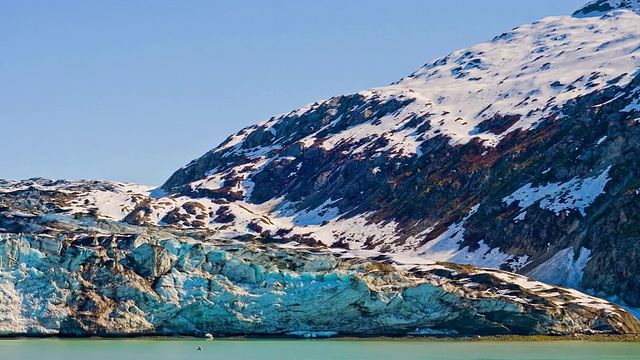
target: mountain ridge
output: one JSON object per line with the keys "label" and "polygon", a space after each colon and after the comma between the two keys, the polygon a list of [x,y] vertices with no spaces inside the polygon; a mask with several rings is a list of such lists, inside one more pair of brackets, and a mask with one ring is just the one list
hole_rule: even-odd
{"label": "mountain ridge", "polygon": [[640,1],[636,0],[593,0],[588,3],[584,6],[574,12],[572,16],[601,16],[613,10],[632,10],[640,14]]}
{"label": "mountain ridge", "polygon": [[[305,224],[310,215],[298,215],[293,225],[310,225],[306,234],[329,245],[415,253],[455,262],[470,258],[473,264],[541,273],[535,268],[571,246],[580,254],[583,235],[567,235],[565,229],[576,227],[563,219],[573,211],[577,213],[568,217],[582,225],[591,207],[612,185],[610,171],[621,174],[620,169],[611,167],[612,157],[603,153],[602,163],[593,162],[594,152],[585,147],[589,141],[595,146],[620,152],[608,141],[619,134],[620,125],[633,123],[637,112],[638,56],[640,31],[637,13],[623,9],[598,17],[550,17],[503,34],[486,43],[454,53],[430,63],[392,85],[321,101],[245,129],[178,171],[162,187],[166,192],[200,198],[220,198],[266,205],[273,218],[295,213],[322,215]],[[502,192],[493,207],[511,209],[494,214],[498,220],[507,217],[514,225],[531,215],[533,207],[552,212],[555,237],[544,232],[544,243],[525,234],[517,235],[518,242],[531,242],[525,248],[486,238],[486,225],[468,225],[470,212],[494,191],[480,185],[489,184]],[[558,167],[544,153],[557,157],[569,149],[568,143],[576,141],[570,131],[589,137],[578,141],[574,150],[578,164],[568,158]],[[520,171],[541,161],[537,175],[528,171],[529,179],[505,167],[513,158],[518,161],[510,166]],[[593,126],[587,118],[604,114],[591,135],[574,121]],[[620,291],[601,284],[590,290],[612,295]],[[362,229],[365,224],[385,230],[375,236]],[[287,231],[266,225],[257,233]],[[622,297],[638,307],[634,293]],[[483,206],[473,217],[489,216]],[[547,243],[562,246],[547,253]],[[592,191],[586,198],[579,190],[584,187]],[[506,178],[520,186],[500,184]],[[554,144],[539,145],[551,138]],[[634,137],[634,130],[623,135]],[[613,105],[625,103],[612,111]]]}
{"label": "mountain ridge", "polygon": [[[369,90],[346,96],[347,99],[360,98],[362,104],[366,98],[378,103],[391,99],[390,109],[383,108],[382,116],[401,109],[405,111],[397,117],[407,116],[415,123],[419,118],[423,126],[421,133],[428,137],[443,133],[451,137],[454,143],[464,143],[472,139],[478,139],[490,147],[510,132],[504,130],[530,127],[538,119],[548,116],[558,103],[606,87],[608,81],[623,84],[630,81],[637,73],[638,63],[633,54],[637,49],[636,35],[639,31],[635,15],[625,13],[616,17],[604,19],[573,19],[569,17],[552,17],[529,26],[523,26],[497,37],[491,42],[453,53],[423,67],[413,74],[388,87]],[[256,126],[247,127],[221,144],[214,152],[223,151],[247,137],[247,141],[242,143],[241,151],[261,142],[267,147],[271,140],[278,140],[278,129],[286,126],[279,123],[280,119],[299,116],[315,106],[327,106],[329,111],[340,110],[329,106],[332,101],[344,107],[341,96],[304,107]],[[486,104],[473,106],[463,115],[459,109],[442,108],[438,114],[427,125],[424,115],[449,97],[456,101],[469,101],[479,92],[486,92],[489,85],[499,88],[486,98],[491,107]],[[551,73],[561,72],[567,80],[559,79],[547,80],[543,73],[551,66],[549,59],[569,51],[574,52],[566,61],[568,66],[576,62],[583,62],[586,68],[603,69],[589,74],[578,73],[575,77],[563,68]],[[305,135],[313,135],[312,127],[327,126],[329,131],[322,132],[318,138],[341,131],[345,127],[359,124],[366,121],[366,110],[360,118],[338,121],[336,125],[316,123],[301,128]],[[395,132],[405,136],[385,140],[398,147],[397,151],[415,153],[417,149],[416,136],[404,134],[399,126]],[[497,54],[488,61],[482,57],[484,47],[499,42]],[[505,62],[514,62],[507,72],[516,73],[502,78],[494,71],[505,66]],[[437,81],[443,82],[451,87],[464,87],[463,92],[447,96],[447,91]],[[505,129],[487,124],[496,116],[501,116],[502,126],[510,125]],[[562,21],[579,23],[586,30],[583,35],[570,24],[560,25]],[[501,57],[505,45],[509,45],[519,50],[509,50],[510,58]],[[488,74],[485,86],[477,84],[479,74]],[[167,190],[176,185],[173,176],[162,187]],[[423,96],[434,91],[424,87],[422,83],[441,89],[430,96]],[[580,34],[574,45],[566,38],[571,34]],[[304,144],[312,143],[315,139],[301,136]],[[539,100],[530,91],[544,91]],[[527,41],[525,46],[519,44],[528,38],[531,31],[536,35]],[[625,35],[620,33],[620,27],[629,28],[629,33]],[[541,77],[544,86],[530,83]],[[555,52],[542,56],[538,54],[555,48]],[[339,142],[351,134],[346,134],[332,142]],[[615,69],[615,75],[607,73],[608,68]],[[512,107],[520,108],[513,114],[509,113]],[[514,61],[512,54],[519,54],[520,59]],[[558,93],[563,93],[564,99],[556,99]],[[498,91],[503,84],[506,92]],[[519,89],[526,88],[534,89],[526,92]],[[498,106],[502,102],[506,111]],[[328,122],[332,114],[326,113]],[[536,119],[526,120],[535,115]],[[468,87],[476,90],[469,92]],[[544,32],[538,35],[541,28]],[[587,45],[581,43],[588,40]]]}

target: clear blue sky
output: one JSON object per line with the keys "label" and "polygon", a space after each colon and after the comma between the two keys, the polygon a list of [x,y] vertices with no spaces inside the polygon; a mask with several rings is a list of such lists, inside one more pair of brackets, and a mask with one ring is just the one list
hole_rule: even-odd
{"label": "clear blue sky", "polygon": [[119,180],[159,186],[173,171],[219,144],[229,135],[246,126],[324,98],[386,85],[412,72],[425,63],[455,50],[488,40],[516,26],[547,16],[570,14],[588,0],[383,0],[174,1],[65,1],[6,1],[0,1],[0,178],[19,179],[34,177]]}

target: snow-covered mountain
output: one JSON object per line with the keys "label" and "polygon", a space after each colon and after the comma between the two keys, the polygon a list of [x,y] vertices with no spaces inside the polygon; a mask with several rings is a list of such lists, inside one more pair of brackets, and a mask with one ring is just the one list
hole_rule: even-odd
{"label": "snow-covered mountain", "polygon": [[[52,246],[67,272],[79,271],[72,264],[95,259],[80,270],[85,281],[95,284],[95,267],[111,260],[130,272],[129,279],[152,278],[152,287],[141,290],[146,301],[133,300],[137,310],[120,314],[131,318],[143,333],[165,324],[167,332],[177,329],[163,322],[184,310],[186,324],[201,332],[208,328],[195,323],[187,309],[199,301],[184,284],[212,280],[213,258],[227,247],[259,247],[267,255],[284,248],[303,252],[271,259],[280,264],[289,256],[306,259],[309,246],[337,258],[363,257],[400,275],[419,279],[384,286],[413,288],[442,267],[462,276],[455,288],[446,288],[452,277],[435,283],[454,293],[470,281],[503,295],[516,285],[529,305],[544,295],[527,291],[547,285],[523,285],[524,278],[502,275],[481,281],[473,274],[506,272],[477,269],[469,265],[515,272],[549,283],[575,288],[640,308],[640,252],[635,245],[640,238],[640,63],[640,1],[592,1],[570,16],[551,17],[514,29],[487,42],[430,62],[395,84],[320,101],[244,129],[207,153],[174,173],[161,188],[101,181],[56,181],[41,179],[0,182],[0,227],[4,270],[17,266],[19,253],[27,264],[9,277],[11,299],[23,297],[18,279],[33,275],[38,267],[55,268],[56,263],[36,253]],[[570,296],[559,288],[544,288],[544,292],[559,294],[542,316],[556,317],[569,307],[585,318],[570,315],[560,328],[547,321],[545,330],[522,329],[485,312],[479,317],[489,321],[486,333],[506,332],[529,333],[560,333],[611,330],[612,314],[625,317],[617,307],[605,311],[599,300],[581,295]],[[330,326],[314,327],[301,320],[299,329],[282,319],[270,319],[281,325],[260,327],[263,318],[250,306],[226,308],[234,314],[230,329],[244,329],[251,322],[253,331],[329,330]],[[189,255],[193,240],[210,246],[197,259],[208,259],[188,269],[207,273],[196,280],[177,260]],[[94,318],[97,329],[74,317],[72,332],[122,331]],[[257,289],[243,285],[244,276],[224,276],[247,293],[231,288],[223,297],[241,296],[247,301]],[[146,239],[131,246],[110,250],[99,237]],[[465,331],[457,321],[441,327],[406,320],[399,333],[416,326],[449,331]],[[129,300],[101,292],[96,292],[106,310]],[[392,295],[366,311],[386,319]],[[261,254],[231,262],[259,262],[262,270],[252,270],[254,274],[272,272]],[[324,277],[356,268],[351,262],[323,270]],[[161,314],[152,307],[164,302],[181,305]],[[69,259],[73,246],[85,248],[82,261]],[[211,300],[219,283],[197,293]],[[378,279],[360,279],[377,295]],[[152,306],[147,300],[154,292],[163,298]],[[37,322],[34,332],[57,328]],[[513,311],[539,314],[521,304]],[[468,297],[495,298],[478,290]],[[159,290],[169,281],[176,291]],[[635,331],[635,323],[615,332]],[[212,311],[198,307],[193,314]]]}
{"label": "snow-covered mountain", "polygon": [[638,236],[637,175],[640,66],[640,7],[637,1],[593,1],[570,16],[550,17],[515,29],[486,42],[433,61],[394,84],[318,102],[242,130],[211,151],[176,172],[162,187],[170,195],[249,205],[266,218],[255,217],[253,233],[264,238],[287,238],[293,234],[334,247],[360,248],[518,271],[554,283],[576,287],[606,296],[619,296],[632,306],[640,306],[640,280],[635,276],[638,253],[633,246]]}

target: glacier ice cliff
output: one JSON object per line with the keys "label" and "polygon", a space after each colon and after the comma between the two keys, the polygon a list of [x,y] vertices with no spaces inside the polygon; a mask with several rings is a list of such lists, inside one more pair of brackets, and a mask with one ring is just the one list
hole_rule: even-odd
{"label": "glacier ice cliff", "polygon": [[98,221],[65,215],[40,215],[14,214],[16,221],[48,229],[41,233],[6,233],[0,235],[0,335],[113,336],[150,335],[287,335],[321,333],[347,336],[429,334],[528,334],[627,333],[640,331],[639,322],[620,307],[566,288],[555,287],[507,272],[446,263],[412,261],[408,258],[396,259],[386,256],[364,256],[343,250],[287,244],[266,244],[249,241],[216,240],[207,234],[128,225],[104,220]]}

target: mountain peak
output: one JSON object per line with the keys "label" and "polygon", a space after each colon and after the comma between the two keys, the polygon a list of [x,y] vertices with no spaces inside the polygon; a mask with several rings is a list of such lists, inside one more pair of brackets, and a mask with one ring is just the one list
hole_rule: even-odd
{"label": "mountain peak", "polygon": [[573,15],[575,17],[582,17],[599,16],[605,14],[610,11],[615,10],[632,10],[639,14],[640,14],[640,0],[593,0],[588,3],[584,6],[576,11]]}

